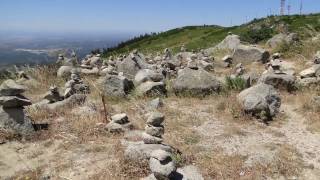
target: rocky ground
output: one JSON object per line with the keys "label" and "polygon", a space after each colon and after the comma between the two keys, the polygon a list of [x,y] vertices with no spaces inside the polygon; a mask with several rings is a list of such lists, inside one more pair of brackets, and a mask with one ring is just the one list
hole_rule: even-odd
{"label": "rocky ground", "polygon": [[[270,55],[271,47],[258,47],[242,45],[237,36],[231,34],[216,47],[198,52],[189,52],[182,48],[179,54],[173,56],[168,48],[163,54],[148,58],[136,51],[128,55],[110,59],[105,64],[98,55],[90,55],[78,66],[75,54],[69,59],[59,55],[60,67],[40,67],[26,70],[18,74],[16,81],[5,81],[0,88],[1,120],[0,143],[0,179],[160,179],[164,177],[168,179],[252,179],[320,179],[320,156],[319,81],[318,54],[313,60],[303,59],[298,56],[284,57],[279,54]],[[21,116],[24,120],[22,124],[13,114],[25,108]],[[37,131],[29,133],[31,123]],[[227,48],[227,51],[215,50],[220,47]],[[278,36],[274,38],[288,38],[292,36]],[[277,44],[271,40],[266,44]]]}

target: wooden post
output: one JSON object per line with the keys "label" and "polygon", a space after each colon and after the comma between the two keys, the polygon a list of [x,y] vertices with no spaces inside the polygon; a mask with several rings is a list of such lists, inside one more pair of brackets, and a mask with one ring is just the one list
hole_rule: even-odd
{"label": "wooden post", "polygon": [[105,97],[101,92],[100,94],[103,105],[104,111],[104,117],[105,115],[104,120],[105,118],[104,123],[109,123],[108,117],[108,113],[106,107],[105,101]]}

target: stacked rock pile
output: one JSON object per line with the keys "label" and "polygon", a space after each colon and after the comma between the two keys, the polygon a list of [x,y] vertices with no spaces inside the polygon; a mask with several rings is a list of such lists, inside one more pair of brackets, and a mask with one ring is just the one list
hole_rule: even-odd
{"label": "stacked rock pile", "polygon": [[26,87],[16,84],[16,82],[12,80],[8,80],[4,82],[3,82],[0,87],[0,128],[2,128],[13,131],[18,134],[25,135],[29,134],[34,131],[31,121],[28,117],[25,116],[24,110],[24,106],[32,105],[31,101],[22,95],[26,90]]}
{"label": "stacked rock pile", "polygon": [[117,114],[111,117],[111,121],[106,127],[109,132],[114,133],[120,133],[125,131],[128,130],[132,129],[133,125],[130,122],[127,115],[123,113],[121,114]]}
{"label": "stacked rock pile", "polygon": [[145,131],[143,134],[143,140],[145,144],[161,144],[163,141],[162,136],[164,133],[164,126],[161,124],[164,122],[165,118],[163,114],[158,112],[153,112],[151,113],[150,113],[146,123]]}

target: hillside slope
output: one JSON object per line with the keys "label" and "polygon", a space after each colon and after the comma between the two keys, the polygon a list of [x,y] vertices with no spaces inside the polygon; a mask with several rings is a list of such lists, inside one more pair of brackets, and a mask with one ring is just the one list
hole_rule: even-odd
{"label": "hillside slope", "polygon": [[210,26],[188,26],[171,30],[156,34],[156,33],[142,37],[136,38],[120,44],[117,47],[111,48],[103,55],[108,56],[113,54],[126,53],[134,49],[138,49],[145,53],[161,51],[165,48],[170,48],[174,51],[178,51],[183,43],[187,49],[192,49],[196,50],[200,48],[207,48],[215,45],[222,40],[230,31],[241,36],[242,41],[246,41],[252,43],[259,43],[263,42],[280,32],[296,32],[303,37],[312,35],[312,33],[320,31],[320,13],[316,13],[318,14],[283,16],[270,16],[266,18],[256,19],[246,24],[232,27]]}

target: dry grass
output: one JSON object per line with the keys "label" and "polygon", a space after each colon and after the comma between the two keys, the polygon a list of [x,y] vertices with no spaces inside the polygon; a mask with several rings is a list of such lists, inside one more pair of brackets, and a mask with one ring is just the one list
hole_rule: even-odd
{"label": "dry grass", "polygon": [[[182,153],[174,158],[180,166],[194,164],[199,168],[206,179],[257,179],[256,177],[284,176],[287,177],[298,175],[301,167],[301,161],[297,153],[292,147],[286,146],[281,147],[276,160],[270,164],[259,164],[253,168],[248,168],[243,165],[247,157],[236,155],[229,156],[224,154],[220,149],[216,149],[209,151],[200,145],[203,137],[194,129],[210,119],[218,119],[227,123],[231,123],[230,127],[224,129],[224,136],[246,136],[247,134],[238,127],[250,125],[254,122],[253,118],[243,112],[239,104],[235,104],[238,92],[226,92],[228,93],[202,98],[169,96],[165,101],[165,107],[159,110],[166,115],[165,128],[165,134],[164,138],[166,143],[179,149]],[[46,139],[71,139],[69,143],[63,144],[62,149],[69,150],[84,145],[90,147],[85,151],[88,153],[96,153],[103,152],[111,154],[113,161],[107,165],[102,169],[97,169],[95,173],[90,179],[138,179],[146,176],[150,173],[147,162],[142,162],[138,164],[133,164],[124,159],[124,150],[120,143],[121,135],[112,135],[97,127],[96,124],[104,121],[104,114],[102,110],[101,98],[99,90],[95,86],[96,77],[83,78],[91,87],[91,94],[87,97],[97,105],[97,112],[91,115],[76,115],[71,111],[75,106],[59,109],[55,111],[43,110],[32,110],[28,109],[28,113],[35,122],[42,122],[46,121],[50,123],[50,127],[48,131],[43,131],[36,135],[32,141],[40,141]],[[125,100],[107,99],[107,107],[109,115],[120,113],[126,113],[136,129],[144,129],[146,118],[144,115],[148,112],[145,108],[146,103],[151,99],[147,98],[137,98],[133,96]],[[36,80],[40,82],[41,86],[33,89],[29,95],[34,98],[42,91],[47,91],[50,85],[55,84],[62,85],[64,80],[55,79],[54,71],[45,68],[32,71]],[[295,101],[300,101],[301,104],[310,105],[308,100],[313,96],[307,93],[298,92],[296,95],[285,95],[284,99],[286,102],[295,97]],[[63,162],[58,159],[56,163],[60,164],[56,169],[56,173],[75,166],[71,162]],[[309,123],[315,128],[317,123],[320,130],[320,120],[311,119]],[[112,146],[112,149],[106,150],[104,146],[99,145],[93,146],[92,141],[95,145],[101,143]],[[318,113],[313,109],[308,113]],[[56,120],[63,117],[62,121]]]}
{"label": "dry grass", "polygon": [[320,107],[316,104],[313,102],[313,98],[320,95],[319,92],[320,87],[318,86],[313,86],[311,87],[302,89],[295,94],[287,97],[288,101],[297,105],[298,107],[299,112],[302,113],[307,121],[305,122],[308,126],[308,129],[313,132],[320,132]]}

